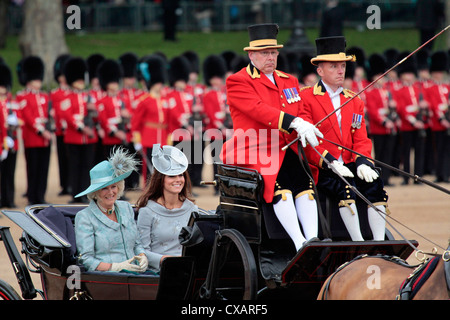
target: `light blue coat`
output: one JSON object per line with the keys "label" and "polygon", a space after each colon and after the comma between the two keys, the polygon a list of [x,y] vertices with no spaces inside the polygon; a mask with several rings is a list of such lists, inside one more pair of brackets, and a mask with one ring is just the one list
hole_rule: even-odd
{"label": "light blue coat", "polygon": [[100,262],[111,263],[115,262],[118,263],[129,259],[136,255],[145,252],[141,244],[136,224],[134,218],[134,213],[130,203],[123,201],[116,201],[115,208],[118,222],[112,221],[102,213],[95,202],[91,200],[89,206],[76,214],[75,221],[75,228],[77,249],[80,261],[89,271],[94,271]]}

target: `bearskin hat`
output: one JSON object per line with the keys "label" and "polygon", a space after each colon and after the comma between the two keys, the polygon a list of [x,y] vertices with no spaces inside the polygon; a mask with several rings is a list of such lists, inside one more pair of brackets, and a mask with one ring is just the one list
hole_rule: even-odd
{"label": "bearskin hat", "polygon": [[287,57],[285,53],[284,52],[280,52],[278,55],[277,60],[277,67],[276,69],[286,73],[289,73],[289,65]]}
{"label": "bearskin hat", "polygon": [[133,78],[137,77],[137,71],[138,57],[135,53],[129,52],[124,54],[119,57],[119,62],[122,67],[123,72],[123,76],[127,78]]}
{"label": "bearskin hat", "polygon": [[375,75],[380,75],[384,73],[387,69],[386,59],[380,54],[375,53],[370,56],[368,60],[367,76],[370,81]]}
{"label": "bearskin hat", "polygon": [[398,50],[394,48],[390,48],[390,49],[385,50],[383,54],[386,60],[387,66],[387,68],[391,68],[393,66],[399,61],[398,56],[399,56],[399,52]]}
{"label": "bearskin hat", "polygon": [[195,52],[190,50],[185,52],[182,55],[188,59],[190,63],[191,68],[191,72],[193,72],[198,74],[200,71],[200,60],[198,54]]}
{"label": "bearskin hat", "polygon": [[31,81],[36,80],[41,80],[41,82],[44,78],[44,74],[45,68],[43,60],[39,57],[35,56],[29,56],[24,59],[22,64],[22,68],[23,78],[25,84]]}
{"label": "bearskin hat", "polygon": [[169,82],[170,86],[173,86],[176,81],[180,81],[181,80],[187,82],[189,81],[190,66],[189,62],[187,58],[183,56],[179,56],[174,58],[169,62],[169,73],[168,71],[169,78]]}
{"label": "bearskin hat", "polygon": [[123,77],[123,73],[121,65],[117,61],[110,59],[105,59],[99,66],[97,72],[99,80],[100,85],[102,90],[106,91],[108,83],[119,83]]}
{"label": "bearskin hat", "polygon": [[226,64],[227,70],[228,71],[232,71],[231,62],[232,62],[234,58],[238,56],[236,52],[230,50],[226,50],[220,54],[223,58]]}
{"label": "bearskin hat", "polygon": [[76,81],[79,80],[86,80],[87,65],[84,59],[83,59],[79,57],[72,57],[65,63],[64,68],[64,75],[66,78],[67,83],[70,85]]}
{"label": "bearskin hat", "polygon": [[440,71],[445,72],[447,72],[449,68],[449,58],[447,52],[443,51],[437,51],[432,54],[431,59],[430,68],[430,72]]}
{"label": "bearskin hat", "polygon": [[365,68],[366,66],[366,57],[364,49],[355,46],[350,48],[347,51],[347,55],[354,55],[356,58],[356,66]]}
{"label": "bearskin hat", "polygon": [[426,49],[424,49],[417,52],[417,58],[416,56],[417,66],[418,70],[429,70],[429,69],[430,63],[429,65],[430,58],[430,54],[428,50]]}
{"label": "bearskin hat", "polygon": [[68,54],[63,54],[59,56],[56,58],[53,68],[54,80],[57,82],[59,82],[58,78],[62,75],[63,75],[64,66],[71,56]]}
{"label": "bearskin hat", "polygon": [[101,54],[91,54],[86,60],[86,61],[88,68],[89,81],[90,81],[95,78],[98,78],[98,74],[97,73],[98,67],[105,59],[105,57]]}
{"label": "bearskin hat", "polygon": [[203,63],[203,70],[204,80],[206,85],[211,86],[210,81],[213,77],[217,77],[224,78],[227,71],[226,63],[222,56],[218,55],[211,55],[206,58],[205,59]]}
{"label": "bearskin hat", "polygon": [[[413,55],[399,65],[397,69],[397,72],[400,77],[401,74],[408,73],[413,73],[417,76],[417,62],[416,57]],[[410,52],[405,51],[401,53],[400,53],[398,57],[399,62],[400,61],[410,54]]]}
{"label": "bearskin hat", "polygon": [[24,75],[23,70],[23,66],[24,58],[23,58],[17,63],[16,67],[16,71],[19,83],[21,86],[25,86],[26,84]]}
{"label": "bearskin hat", "polygon": [[4,63],[0,63],[0,86],[3,87],[7,88],[8,92],[11,88],[12,84],[12,76],[10,68]]}
{"label": "bearskin hat", "polygon": [[[315,75],[317,67],[312,64],[311,63],[312,56],[305,54],[300,57],[299,62],[300,67],[299,68],[299,81],[303,83],[304,83],[304,78],[310,74],[314,73]],[[348,62],[347,65],[349,64]]]}
{"label": "bearskin hat", "polygon": [[165,83],[167,80],[167,72],[166,63],[163,58],[157,55],[152,55],[141,60],[138,66],[138,73],[142,78],[145,82],[148,89],[149,89],[154,85],[158,83]]}
{"label": "bearskin hat", "polygon": [[246,56],[240,55],[236,55],[236,56],[231,62],[231,70],[227,70],[230,72],[234,72],[233,73],[240,71],[243,68],[247,67],[250,62],[250,59]]}

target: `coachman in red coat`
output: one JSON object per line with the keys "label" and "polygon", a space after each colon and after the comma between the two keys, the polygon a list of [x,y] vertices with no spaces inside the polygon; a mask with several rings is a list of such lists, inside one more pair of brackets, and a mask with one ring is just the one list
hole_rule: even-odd
{"label": "coachman in red coat", "polygon": [[[354,57],[345,55],[345,37],[316,38],[317,56],[311,59],[311,63],[318,66],[317,71],[321,79],[314,87],[303,88],[300,94],[303,105],[300,115],[306,121],[317,123],[351,99],[347,104],[317,126],[323,134],[325,139],[319,139],[320,144],[314,149],[309,145],[305,150],[313,171],[318,186],[325,194],[336,199],[339,203],[339,211],[345,225],[352,239],[356,241],[362,241],[363,239],[360,229],[357,209],[355,203],[355,194],[328,166],[324,158],[328,160],[331,166],[354,185],[373,203],[382,211],[385,212],[387,196],[383,189],[383,184],[372,162],[363,157],[358,156],[325,140],[329,140],[353,150],[367,157],[371,157],[372,144],[367,134],[364,113],[364,103],[359,97],[353,98],[354,93],[342,87],[344,81],[347,61],[353,61]],[[383,240],[385,233],[385,220],[378,211],[368,208],[369,223],[375,240]]]}
{"label": "coachman in red coat", "polygon": [[[228,77],[226,83],[228,101],[233,122],[234,135],[223,145],[222,158],[224,163],[256,169],[262,176],[264,181],[264,200],[273,205],[273,211],[284,229],[293,241],[296,249],[299,250],[304,242],[317,236],[318,229],[317,206],[311,181],[299,162],[296,142],[287,152],[280,150],[299,135],[304,143],[318,144],[316,134],[321,134],[313,126],[297,116],[300,110],[299,84],[297,78],[276,70],[278,50],[284,46],[277,43],[278,27],[275,23],[249,26],[250,45],[244,49],[249,55],[251,62],[247,67]],[[303,233],[299,230],[301,222]]]}

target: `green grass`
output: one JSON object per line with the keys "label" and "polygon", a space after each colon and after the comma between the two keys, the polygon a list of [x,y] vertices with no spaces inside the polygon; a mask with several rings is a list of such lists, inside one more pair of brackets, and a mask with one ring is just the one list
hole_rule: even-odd
{"label": "green grass", "polygon": [[[102,53],[108,58],[116,58],[125,52],[132,51],[141,56],[158,51],[164,52],[169,59],[187,50],[195,50],[199,55],[201,60],[211,54],[217,54],[227,50],[232,50],[244,54],[243,48],[248,45],[248,35],[246,31],[234,32],[215,32],[207,34],[195,32],[177,32],[178,42],[164,42],[161,32],[121,33],[75,34],[67,34],[66,39],[71,55],[86,57],[93,53]],[[419,46],[419,35],[416,29],[387,29],[358,31],[354,29],[346,29],[344,34],[347,40],[347,47],[358,46],[363,47],[368,55],[375,52],[382,52],[388,48],[394,47],[400,50],[413,50]],[[7,64],[14,70],[17,63],[21,58],[17,36],[8,36],[6,49],[0,50],[0,56],[4,58]],[[286,43],[292,34],[290,30],[281,30],[278,39],[279,43]],[[307,29],[306,34],[312,44],[318,35],[318,29]],[[436,41],[434,49],[445,49],[445,35],[441,35]],[[15,72],[14,73],[14,80],[13,93],[20,89]]]}

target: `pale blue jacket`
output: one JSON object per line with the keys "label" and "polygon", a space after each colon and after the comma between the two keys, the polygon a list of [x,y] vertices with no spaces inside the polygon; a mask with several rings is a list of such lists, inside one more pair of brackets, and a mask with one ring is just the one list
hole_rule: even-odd
{"label": "pale blue jacket", "polygon": [[75,221],[75,227],[77,250],[80,262],[90,271],[94,271],[100,262],[111,263],[119,263],[145,252],[140,240],[136,224],[134,218],[134,213],[130,203],[123,201],[116,201],[115,207],[118,223],[111,220],[102,213],[95,202],[91,200],[89,206],[76,214]]}

